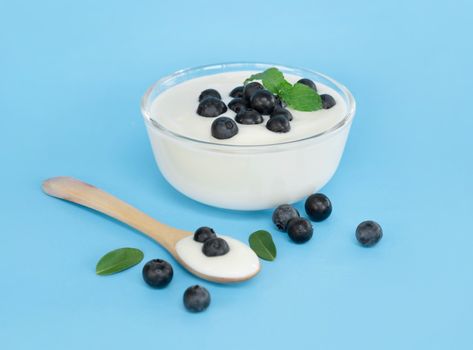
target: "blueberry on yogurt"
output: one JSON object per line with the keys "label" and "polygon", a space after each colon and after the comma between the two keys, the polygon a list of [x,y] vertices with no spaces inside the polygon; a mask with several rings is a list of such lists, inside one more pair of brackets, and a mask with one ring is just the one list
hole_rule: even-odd
{"label": "blueberry on yogurt", "polygon": [[237,123],[250,125],[255,124],[259,124],[263,123],[264,120],[261,114],[257,111],[253,109],[243,109],[236,115],[235,119]]}
{"label": "blueberry on yogurt", "polygon": [[243,98],[243,94],[244,86],[237,86],[239,87],[235,87],[230,93],[230,97],[237,98]]}
{"label": "blueberry on yogurt", "polygon": [[286,117],[289,121],[292,121],[293,119],[292,113],[288,110],[285,108],[278,106],[276,106],[272,113],[271,112],[270,118],[272,118],[278,115],[282,115]]}
{"label": "blueberry on yogurt", "polygon": [[259,112],[264,115],[270,115],[274,109],[276,104],[276,100],[274,95],[270,91],[266,90],[258,90],[252,95],[250,101],[252,109],[253,108]]}
{"label": "blueberry on yogurt", "polygon": [[197,110],[197,114],[204,117],[216,117],[226,112],[227,111],[227,107],[224,102],[217,98],[212,96],[211,96],[204,98],[199,104]]}
{"label": "blueberry on yogurt", "polygon": [[248,106],[248,104],[246,100],[242,98],[233,98],[228,104],[228,108],[236,113],[238,113],[242,110],[247,108]]}
{"label": "blueberry on yogurt", "polygon": [[250,82],[244,86],[243,93],[243,98],[244,98],[248,101],[250,101],[252,96],[256,91],[264,89],[263,85],[257,82]]}
{"label": "blueberry on yogurt", "polygon": [[218,99],[221,99],[221,95],[220,94],[217,90],[213,89],[207,89],[203,91],[202,91],[200,95],[199,96],[199,102],[208,97],[214,97]]}
{"label": "blueberry on yogurt", "polygon": [[317,92],[317,88],[315,83],[311,80],[306,78],[304,78],[299,80],[296,82],[307,86],[311,88],[315,91]]}
{"label": "blueberry on yogurt", "polygon": [[212,228],[203,226],[197,229],[194,234],[193,239],[198,242],[203,243],[209,239],[217,237],[215,232]]}
{"label": "blueberry on yogurt", "polygon": [[186,289],[186,290],[183,296],[183,302],[186,309],[191,312],[201,312],[208,308],[210,304],[211,299],[210,294],[207,289],[199,285],[195,285]]}
{"label": "blueberry on yogurt", "polygon": [[220,238],[216,237],[218,238],[212,238],[205,241],[202,247],[202,253],[208,257],[212,257],[221,256],[227,254],[230,250],[228,244],[224,239]]}
{"label": "blueberry on yogurt", "polygon": [[334,98],[331,95],[325,94],[320,95],[322,102],[323,109],[329,109],[335,106],[336,102]]}
{"label": "blueberry on yogurt", "polygon": [[230,118],[222,116],[214,120],[211,126],[211,132],[212,136],[218,139],[228,139],[234,136],[238,133],[238,127],[234,120]]}
{"label": "blueberry on yogurt", "polygon": [[276,115],[268,120],[266,127],[268,130],[279,133],[285,133],[290,131],[290,123],[286,116],[282,115]]}
{"label": "blueberry on yogurt", "polygon": [[288,230],[287,229],[287,225],[290,220],[294,218],[299,218],[300,216],[299,212],[295,208],[288,204],[284,204],[279,206],[274,210],[272,217],[272,220],[279,230],[284,231]]}

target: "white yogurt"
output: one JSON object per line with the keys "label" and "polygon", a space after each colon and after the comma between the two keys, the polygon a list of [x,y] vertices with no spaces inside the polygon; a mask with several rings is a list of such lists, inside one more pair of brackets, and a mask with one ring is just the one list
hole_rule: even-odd
{"label": "white yogurt", "polygon": [[212,276],[217,278],[232,279],[243,279],[249,276],[252,276],[258,272],[260,267],[258,258],[251,248],[242,242],[227,236],[218,235],[228,243],[230,249],[228,253],[222,256],[212,257],[208,257],[202,253],[202,248],[203,244],[194,240],[192,235],[179,241],[176,245],[176,251],[178,255],[187,266],[196,271],[205,275]]}
{"label": "white yogurt", "polygon": [[[225,144],[242,145],[257,145],[281,143],[303,139],[330,129],[342,120],[346,113],[346,104],[340,95],[335,91],[327,86],[320,83],[316,83],[319,94],[329,94],[335,98],[336,105],[330,109],[307,112],[297,111],[289,108],[294,118],[291,124],[291,130],[286,133],[276,133],[268,130],[265,126],[269,116],[264,116],[264,122],[256,125],[246,125],[238,124],[239,133],[230,139],[220,140],[212,137],[210,132],[211,124],[216,119],[199,116],[196,112],[198,105],[198,96],[203,90],[211,88],[216,89],[221,95],[223,100],[226,104],[233,99],[229,95],[230,91],[237,86],[242,85],[243,81],[255,72],[247,71],[222,73],[196,78],[181,83],[161,93],[153,102],[151,108],[151,118],[175,133],[198,140]],[[297,82],[301,77],[285,75],[286,79],[292,83]],[[221,115],[233,118],[235,114],[231,109]]]}

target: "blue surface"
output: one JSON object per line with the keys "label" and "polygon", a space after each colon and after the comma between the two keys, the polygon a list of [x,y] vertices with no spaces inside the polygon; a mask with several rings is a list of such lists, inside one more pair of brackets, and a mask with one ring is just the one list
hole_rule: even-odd
{"label": "blue surface", "polygon": [[[1,128],[0,349],[174,349],[471,349],[473,345],[473,233],[472,229],[473,189],[471,94],[473,90],[471,1],[267,1],[168,1],[121,2],[117,1],[5,1],[0,1],[0,122]],[[307,245],[297,246],[272,228],[269,212],[241,213],[211,208],[187,199],[171,188],[156,169],[137,105],[146,88],[158,78],[180,68],[218,62],[247,60],[274,62],[311,68],[325,73],[346,84],[357,98],[358,110],[344,157],[335,178],[323,190],[334,202],[334,212],[328,221],[315,225],[316,235]],[[59,175],[73,175],[110,191],[170,225],[191,229],[205,224],[244,240],[254,229],[271,229],[280,254],[274,263],[264,263],[260,277],[242,285],[224,286],[199,281],[176,265],[173,283],[165,290],[152,290],[141,281],[141,266],[108,278],[94,275],[95,262],[108,250],[124,246],[139,247],[147,258],[171,258],[155,243],[125,226],[81,208],[46,196],[39,190],[42,179]],[[200,282],[213,294],[209,311],[196,315],[185,312],[181,300],[185,287]],[[385,236],[378,246],[365,250],[355,243],[354,228],[363,219],[375,219],[383,225]]]}

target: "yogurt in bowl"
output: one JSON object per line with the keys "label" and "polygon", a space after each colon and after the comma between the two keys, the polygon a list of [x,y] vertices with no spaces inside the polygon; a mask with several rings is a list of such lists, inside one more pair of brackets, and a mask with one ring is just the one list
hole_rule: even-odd
{"label": "yogurt in bowl", "polygon": [[[292,203],[321,189],[335,173],[342,155],[355,111],[355,102],[352,95],[345,87],[328,77],[309,70],[276,65],[245,63],[207,66],[183,70],[161,79],[148,89],[142,100],[141,108],[157,164],[162,174],[173,187],[189,197],[206,204],[227,209],[244,210],[257,210],[271,208],[283,203]],[[215,119],[197,115],[198,97],[203,90],[211,88],[217,90],[226,104],[232,99],[229,95],[230,91],[251,75],[273,67],[277,67],[291,84],[302,78],[310,79],[316,83],[319,94],[330,94],[337,102],[332,108],[309,112],[297,111],[287,107],[293,116],[290,131],[283,133],[274,132],[265,128],[269,116],[264,116],[264,122],[256,125],[238,124],[238,133],[229,139],[217,139],[211,135],[211,126]],[[229,109],[221,115],[234,119],[235,113]]]}

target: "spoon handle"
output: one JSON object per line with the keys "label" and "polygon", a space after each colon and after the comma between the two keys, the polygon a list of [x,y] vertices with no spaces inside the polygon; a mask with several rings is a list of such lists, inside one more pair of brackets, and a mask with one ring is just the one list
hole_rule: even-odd
{"label": "spoon handle", "polygon": [[91,185],[71,177],[54,177],[44,181],[42,185],[43,191],[48,195],[79,204],[105,214],[134,228],[158,242],[172,254],[175,255],[175,243],[192,233],[177,229],[161,223],[135,208],[114,196],[99,189]]}

